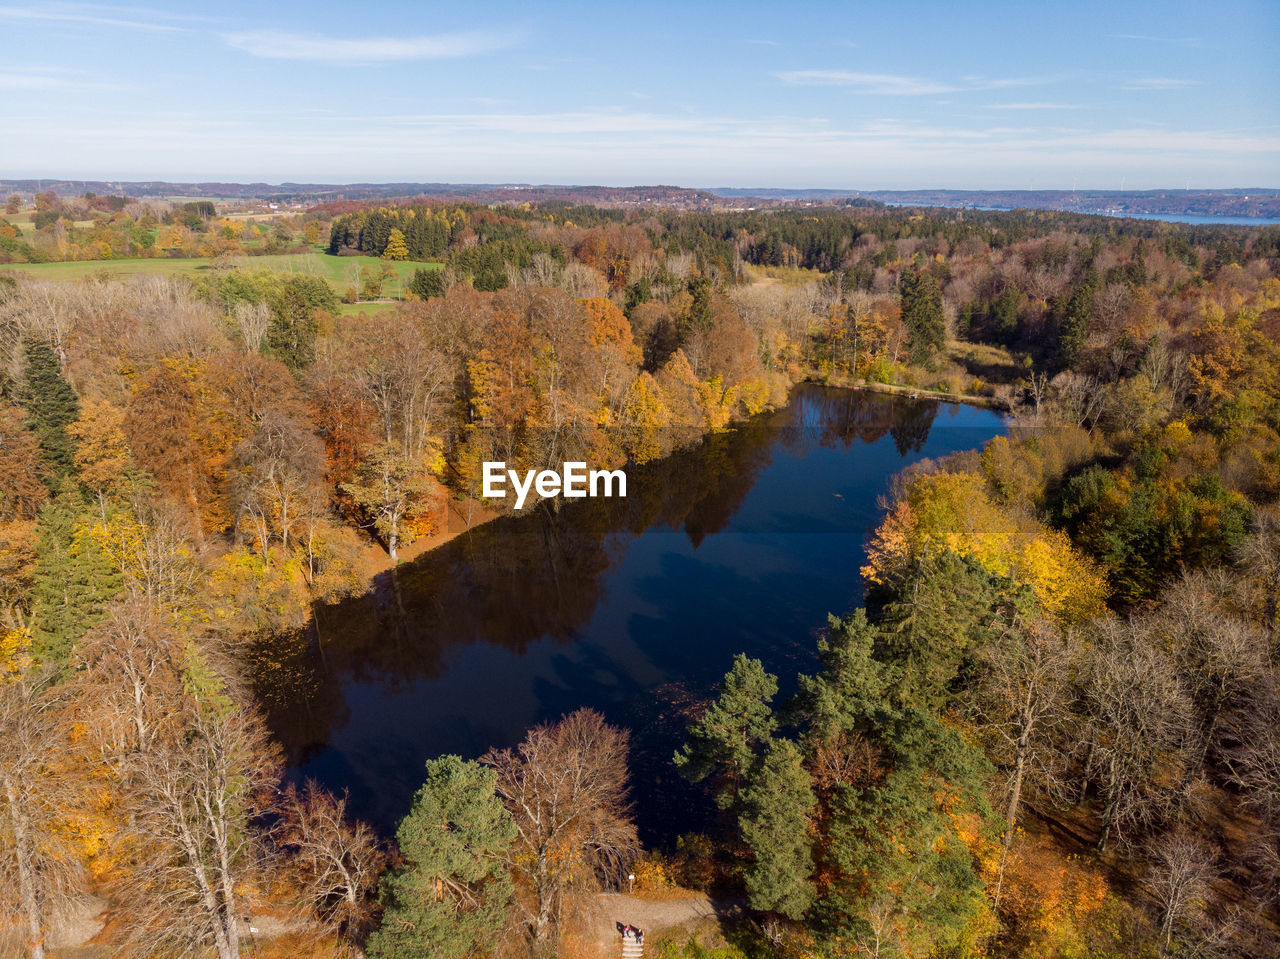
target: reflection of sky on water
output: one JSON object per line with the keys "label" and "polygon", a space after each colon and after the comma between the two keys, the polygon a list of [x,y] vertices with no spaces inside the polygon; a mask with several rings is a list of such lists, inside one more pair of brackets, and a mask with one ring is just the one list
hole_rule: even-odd
{"label": "reflection of sky on water", "polygon": [[315,645],[293,665],[310,680],[294,689],[266,690],[274,724],[295,761],[295,772],[350,791],[357,811],[388,831],[406,809],[428,758],[448,751],[476,757],[489,747],[515,744],[530,725],[586,705],[633,730],[633,763],[640,822],[648,839],[662,839],[697,823],[689,790],[676,780],[669,761],[683,725],[670,699],[706,696],[739,650],[760,658],[779,675],[784,694],[813,662],[813,638],[831,612],[846,612],[862,600],[858,569],[892,476],[909,462],[979,446],[1002,427],[990,411],[803,387],[791,406],[761,428],[725,438],[720,448],[633,473],[630,503],[590,502],[483,527],[422,558],[401,573],[399,595],[384,581],[376,595],[322,611],[323,659]]}

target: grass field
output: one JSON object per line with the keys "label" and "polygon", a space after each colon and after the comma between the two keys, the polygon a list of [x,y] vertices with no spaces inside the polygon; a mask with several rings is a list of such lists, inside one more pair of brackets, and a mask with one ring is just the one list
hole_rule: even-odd
{"label": "grass field", "polygon": [[394,304],[386,302],[360,302],[351,304],[341,303],[338,316],[360,315],[370,315],[394,308]]}
{"label": "grass field", "polygon": [[[113,276],[152,275],[185,275],[196,276],[213,271],[208,258],[185,258],[171,259],[157,258],[153,259],[130,259],[33,264],[0,264],[0,270],[10,270],[54,280],[78,280],[101,272]],[[302,254],[281,254],[238,258],[234,265],[248,269],[263,268],[316,276],[327,280],[340,296],[349,286],[359,286],[358,273],[361,267],[381,263],[377,257],[338,257],[317,252]],[[391,297],[399,297],[402,284],[408,282],[417,269],[439,268],[442,264],[406,261],[391,261],[390,265],[401,282],[389,281],[384,292]]]}
{"label": "grass field", "polygon": [[796,267],[762,266],[746,265],[746,272],[754,285],[769,286],[773,285],[788,286],[798,286],[821,280],[824,274],[818,270]]}

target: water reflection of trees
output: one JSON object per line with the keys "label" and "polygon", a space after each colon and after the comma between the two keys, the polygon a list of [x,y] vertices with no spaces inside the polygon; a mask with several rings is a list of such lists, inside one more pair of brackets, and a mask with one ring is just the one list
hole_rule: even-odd
{"label": "water reflection of trees", "polygon": [[566,643],[586,625],[599,601],[603,576],[618,553],[618,538],[632,538],[655,526],[684,531],[694,546],[727,526],[779,446],[801,453],[811,444],[846,447],[892,435],[900,453],[919,449],[931,426],[937,403],[905,401],[884,395],[802,387],[785,410],[757,417],[735,430],[706,438],[699,446],[629,471],[627,498],[545,502],[524,515],[502,518],[480,526],[392,572],[380,575],[367,595],[316,608],[309,628],[293,635],[267,637],[249,653],[254,684],[275,731],[296,763],[324,744],[349,717],[342,687],[348,681],[383,683],[391,691],[419,680],[441,676],[449,647],[483,641],[519,653],[543,637]]}

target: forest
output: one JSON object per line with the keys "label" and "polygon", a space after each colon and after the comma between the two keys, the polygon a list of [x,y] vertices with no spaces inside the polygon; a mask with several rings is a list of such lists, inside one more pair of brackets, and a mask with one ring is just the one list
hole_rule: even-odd
{"label": "forest", "polygon": [[[0,943],[13,956],[595,956],[583,922],[596,893],[634,875],[642,896],[701,891],[738,905],[718,942],[645,940],[662,957],[1269,956],[1280,944],[1280,228],[1189,227],[1050,212],[899,209],[868,203],[736,212],[600,208],[563,202],[328,204],[258,223],[221,218],[214,204],[42,195],[0,217],[0,252],[10,263],[206,256],[214,263],[189,275],[92,276],[75,281],[0,267]],[[640,847],[628,779],[629,732],[580,709],[476,757],[442,756],[427,763],[415,801],[392,838],[351,817],[345,797],[290,779],[247,670],[327,604],[362,593],[409,550],[500,512],[478,495],[485,460],[541,470],[575,459],[606,467],[655,463],[779,406],[801,380],[961,399],[1008,410],[1011,429],[982,448],[915,465],[897,478],[861,570],[866,608],[833,611],[812,672],[789,698],[759,661],[739,655],[710,700],[691,705],[673,768],[699,788],[716,826],[660,850]],[[252,266],[254,252],[320,252],[439,263],[415,273],[402,301],[344,313],[346,292],[319,276]],[[63,929],[92,904],[107,922],[93,945],[62,949]]]}

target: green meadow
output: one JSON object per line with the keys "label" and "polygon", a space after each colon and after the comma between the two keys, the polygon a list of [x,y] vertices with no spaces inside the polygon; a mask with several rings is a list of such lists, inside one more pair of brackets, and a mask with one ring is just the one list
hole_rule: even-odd
{"label": "green meadow", "polygon": [[[76,280],[98,274],[113,276],[156,275],[185,275],[196,276],[216,270],[209,259],[198,257],[100,260],[31,264],[0,265],[0,270],[10,270],[56,280]],[[328,281],[340,296],[349,286],[359,287],[359,269],[384,262],[373,256],[341,257],[315,252],[299,254],[283,254],[239,257],[232,261],[235,267],[247,269],[269,269],[318,276]],[[441,268],[441,264],[431,262],[387,261],[399,281],[389,280],[384,291],[385,297],[396,298],[402,295],[402,285],[409,281],[416,270]]]}

